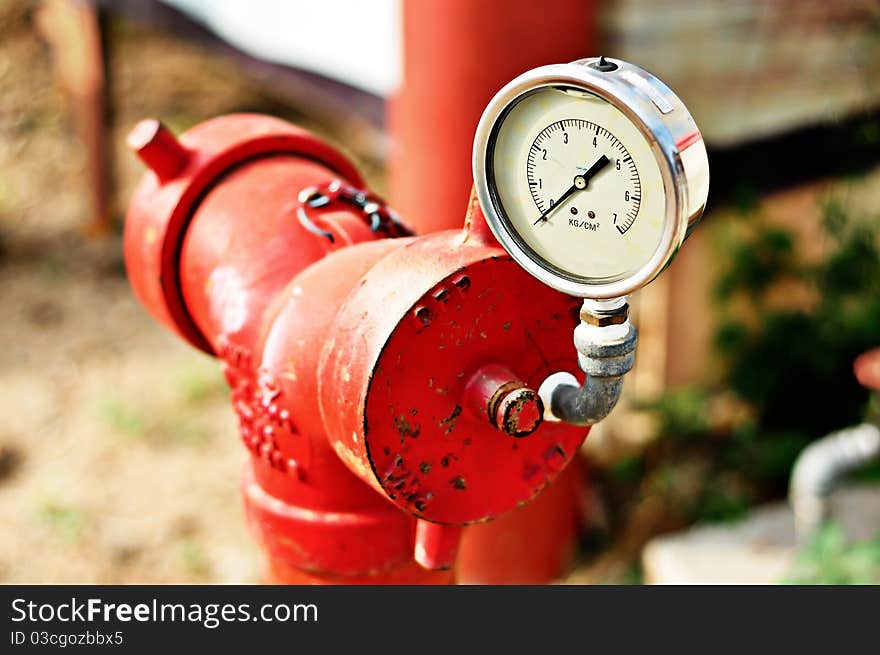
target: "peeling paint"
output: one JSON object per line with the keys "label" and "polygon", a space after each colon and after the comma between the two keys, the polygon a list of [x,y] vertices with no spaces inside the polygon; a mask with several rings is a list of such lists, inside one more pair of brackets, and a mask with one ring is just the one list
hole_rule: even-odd
{"label": "peeling paint", "polygon": [[444,418],[439,421],[439,427],[445,430],[445,434],[450,434],[455,428],[458,417],[462,414],[462,407],[457,403],[448,417]]}
{"label": "peeling paint", "polygon": [[404,415],[402,414],[399,416],[394,418],[394,426],[402,438],[408,436],[416,439],[420,433],[420,425],[416,423],[411,425]]}

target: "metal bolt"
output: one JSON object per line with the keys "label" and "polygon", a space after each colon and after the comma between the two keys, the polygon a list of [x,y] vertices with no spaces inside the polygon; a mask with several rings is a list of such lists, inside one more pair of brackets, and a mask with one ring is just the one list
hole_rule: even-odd
{"label": "metal bolt", "polygon": [[494,422],[497,427],[508,435],[519,438],[524,437],[534,432],[541,424],[543,417],[543,404],[536,391],[524,386],[518,386],[505,392],[495,403]]}
{"label": "metal bolt", "polygon": [[504,365],[493,363],[483,366],[472,374],[464,389],[464,406],[470,410],[474,416],[489,422],[492,426],[513,437],[524,437],[534,432],[540,425],[543,420],[544,407],[538,393],[520,380],[516,374]]}
{"label": "metal bolt", "polygon": [[599,327],[606,327],[612,325],[622,325],[628,318],[628,304],[624,303],[621,306],[604,310],[583,308],[580,312],[580,318],[582,322]]}
{"label": "metal bolt", "polygon": [[617,70],[618,68],[617,64],[607,61],[604,56],[601,56],[598,62],[594,62],[588,65],[591,67],[602,72],[611,72]]}

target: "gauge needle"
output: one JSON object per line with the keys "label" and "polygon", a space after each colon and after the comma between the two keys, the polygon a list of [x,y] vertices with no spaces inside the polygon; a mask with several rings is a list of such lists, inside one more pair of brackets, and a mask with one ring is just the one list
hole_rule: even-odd
{"label": "gauge needle", "polygon": [[547,217],[569,197],[578,190],[585,190],[588,186],[590,180],[611,161],[606,155],[602,155],[593,165],[582,174],[575,176],[572,186],[563,193],[556,202],[535,221],[533,225],[537,225],[539,222],[547,220]]}

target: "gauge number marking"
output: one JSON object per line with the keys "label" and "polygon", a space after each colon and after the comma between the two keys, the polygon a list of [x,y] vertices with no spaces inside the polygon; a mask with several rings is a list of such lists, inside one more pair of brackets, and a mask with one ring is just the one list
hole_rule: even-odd
{"label": "gauge number marking", "polygon": [[[629,176],[623,199],[614,201],[623,203],[619,212],[612,212],[612,216],[606,216],[621,235],[625,234],[636,221],[641,203],[641,183],[636,165],[626,148],[615,135],[600,125],[583,119],[563,119],[551,123],[539,133],[529,148],[526,167],[527,184],[532,198],[541,215],[545,215],[559,201],[546,194],[553,193],[561,194],[574,177],[585,170],[581,167],[590,165],[598,156],[604,154],[612,161],[605,174],[616,174]],[[555,176],[557,185],[560,178],[564,180],[559,189],[550,189],[539,169],[555,162],[554,154],[561,148],[573,148],[580,148],[577,157],[582,163],[569,177],[558,172]],[[594,223],[569,219],[570,225],[595,231],[599,227]],[[595,189],[591,181],[585,192],[602,194],[601,181],[597,179]]]}

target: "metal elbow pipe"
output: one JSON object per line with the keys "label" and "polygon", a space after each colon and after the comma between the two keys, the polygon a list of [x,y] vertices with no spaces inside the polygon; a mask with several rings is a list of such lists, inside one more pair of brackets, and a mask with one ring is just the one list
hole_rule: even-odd
{"label": "metal elbow pipe", "polygon": [[828,497],[836,484],[846,473],[871,460],[880,457],[880,429],[872,424],[863,424],[830,434],[811,444],[799,455],[792,472],[789,495],[790,503],[794,514],[796,533],[799,540],[803,541],[815,532],[828,517]]}
{"label": "metal elbow pipe", "polygon": [[[637,341],[637,330],[626,318],[626,304],[621,299],[598,309],[585,303],[585,309],[582,313],[582,323],[575,329],[574,341],[578,354],[579,365],[586,377],[581,385],[574,376],[565,372],[552,374],[540,385],[539,394],[545,406],[545,420],[561,421],[575,425],[592,425],[606,418],[615,407],[621,396],[624,375],[632,369]],[[610,322],[609,316],[623,317],[622,322]]]}
{"label": "metal elbow pipe", "polygon": [[599,422],[608,416],[617,403],[621,395],[623,383],[623,376],[609,377],[595,377],[588,375],[580,387],[566,383],[557,385],[551,395],[551,410],[556,419],[575,425],[592,425]]}

